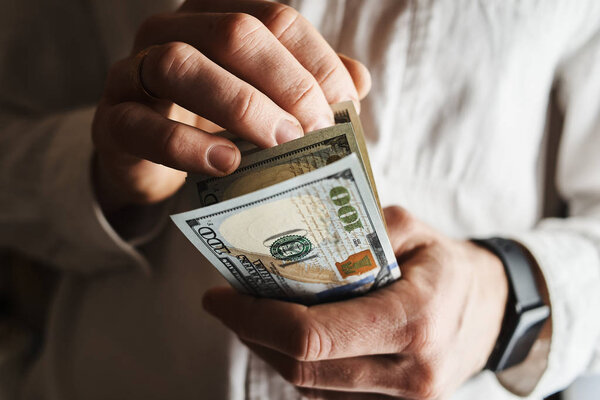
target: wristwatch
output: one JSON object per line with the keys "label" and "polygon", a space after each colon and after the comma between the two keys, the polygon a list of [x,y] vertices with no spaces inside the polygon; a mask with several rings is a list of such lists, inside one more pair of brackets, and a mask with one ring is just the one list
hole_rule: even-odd
{"label": "wristwatch", "polygon": [[497,341],[484,369],[498,372],[520,363],[525,359],[537,338],[544,323],[550,315],[550,307],[545,304],[536,282],[534,273],[535,263],[520,244],[512,240],[495,237],[487,239],[472,239],[473,242],[489,250],[499,257],[503,264],[509,284],[509,293],[501,329]]}

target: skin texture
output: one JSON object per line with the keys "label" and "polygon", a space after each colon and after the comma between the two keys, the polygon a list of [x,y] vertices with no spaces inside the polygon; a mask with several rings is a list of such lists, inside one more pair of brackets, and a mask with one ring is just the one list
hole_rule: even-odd
{"label": "skin texture", "polygon": [[[110,213],[126,205],[156,203],[173,195],[183,183],[186,171],[220,176],[232,172],[240,162],[240,152],[230,141],[213,136],[208,133],[221,127],[262,147],[269,147],[300,137],[306,132],[332,125],[333,116],[328,104],[352,99],[358,107],[359,98],[366,95],[370,87],[370,78],[367,69],[356,61],[344,56],[338,56],[314,28],[293,9],[283,5],[260,1],[188,1],[177,12],[152,16],[139,28],[131,56],[117,63],[111,68],[102,98],[98,106],[93,125],[93,138],[96,150],[94,173],[97,195],[105,212]],[[137,70],[135,55],[145,48],[150,48],[140,67],[140,80],[145,90],[156,98],[151,98],[135,85],[132,76]]]}
{"label": "skin texture", "polygon": [[340,399],[377,399],[382,398],[441,399],[449,397],[461,383],[483,368],[492,350],[499,333],[508,292],[507,281],[500,260],[490,252],[469,242],[451,239],[439,234],[398,207],[388,207],[385,212],[389,235],[403,274],[400,280],[375,292],[343,302],[309,306],[268,299],[260,299],[240,294],[230,288],[214,288],[205,294],[204,308],[231,329],[256,353],[309,398]]}
{"label": "skin texture", "polygon": [[[359,101],[370,90],[370,75],[361,63],[334,52],[316,30],[292,8],[264,1],[209,1],[188,1],[176,12],[150,17],[139,29],[131,56],[116,63],[111,69],[94,120],[92,133],[96,151],[93,168],[96,193],[103,210],[109,216],[126,206],[159,202],[173,195],[181,187],[187,171],[220,176],[234,171],[240,161],[239,150],[228,140],[210,135],[221,127],[262,147],[273,146],[334,123],[329,104],[347,100]],[[493,254],[468,242],[446,238],[396,207],[385,209],[389,232],[404,278],[374,293],[342,302],[308,307],[285,302],[247,297],[225,287],[207,292],[204,307],[236,333],[246,344],[310,398],[352,399],[396,397],[422,399],[443,398],[484,366],[499,332],[507,295],[507,284],[502,265]],[[136,63],[135,55],[144,49],[149,50],[141,65]],[[139,73],[140,82],[151,97],[134,84],[133,73]]]}

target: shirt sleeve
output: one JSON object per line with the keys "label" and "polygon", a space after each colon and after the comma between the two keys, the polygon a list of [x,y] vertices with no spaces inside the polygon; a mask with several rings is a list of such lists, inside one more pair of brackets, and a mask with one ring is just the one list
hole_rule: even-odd
{"label": "shirt sleeve", "polygon": [[[597,33],[563,63],[558,72],[558,91],[560,107],[565,115],[557,162],[556,185],[559,194],[568,206],[568,217],[543,219],[534,230],[511,235],[528,248],[538,263],[548,291],[551,308],[551,338],[546,368],[532,393],[538,397],[553,393],[566,387],[579,375],[585,372],[600,373],[600,320],[597,315],[600,308],[600,33]],[[503,384],[516,393],[526,395],[529,391],[514,386],[500,375]]]}
{"label": "shirt sleeve", "polygon": [[91,273],[115,268],[136,267],[149,272],[148,262],[127,242],[120,237],[106,220],[95,199],[90,170],[93,152],[90,130],[95,108],[90,107],[59,114],[37,118],[25,118],[13,116],[0,110],[0,246],[13,248],[43,262],[74,272]]}

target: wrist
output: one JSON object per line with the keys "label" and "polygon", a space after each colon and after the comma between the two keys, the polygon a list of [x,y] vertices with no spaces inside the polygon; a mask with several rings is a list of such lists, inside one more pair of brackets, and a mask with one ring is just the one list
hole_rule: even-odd
{"label": "wrist", "polygon": [[487,249],[495,254],[501,259],[509,285],[508,298],[500,332],[493,350],[487,363],[486,368],[496,372],[501,371],[522,362],[526,357],[538,336],[543,325],[549,315],[549,308],[545,303],[539,284],[537,274],[537,266],[525,248],[518,243],[511,240],[499,238],[474,240],[475,243]]}
{"label": "wrist", "polygon": [[466,241],[467,245],[472,255],[472,264],[474,267],[475,285],[472,285],[475,289],[474,297],[479,304],[485,309],[485,313],[479,317],[486,319],[480,322],[482,338],[484,347],[481,352],[479,363],[479,369],[483,369],[493,351],[502,328],[507,303],[509,294],[509,282],[501,259],[493,252],[470,241]]}

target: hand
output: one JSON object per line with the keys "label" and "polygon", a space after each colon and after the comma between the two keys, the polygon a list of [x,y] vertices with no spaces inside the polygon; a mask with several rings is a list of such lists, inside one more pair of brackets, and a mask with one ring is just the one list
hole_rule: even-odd
{"label": "hand", "polygon": [[[240,162],[239,150],[228,140],[207,133],[221,127],[262,147],[268,147],[300,137],[302,133],[334,124],[329,104],[345,100],[357,101],[369,91],[370,79],[366,68],[356,61],[337,55],[314,28],[291,7],[264,1],[187,1],[178,12],[154,16],[144,22],[138,32],[132,56],[115,64],[110,71],[103,96],[98,106],[93,126],[93,137],[96,148],[95,181],[98,197],[105,210],[113,210],[130,203],[140,204],[157,202],[170,196],[182,185],[186,171],[218,176],[232,172]],[[134,56],[146,48],[148,53],[142,58]],[[139,74],[138,85],[131,77]]]}
{"label": "hand", "polygon": [[483,368],[499,334],[508,292],[508,284],[501,261],[490,252],[467,241],[459,241],[442,236],[412,217],[401,208],[393,207],[385,210],[390,239],[398,258],[403,275],[401,279],[388,286],[366,295],[345,301],[308,307],[282,301],[256,298],[240,294],[229,288],[211,289],[205,296],[204,307],[231,329],[252,349],[308,397],[332,399],[363,399],[395,397],[422,399],[446,398],[465,380]]}

